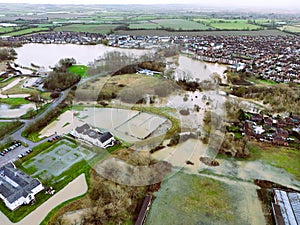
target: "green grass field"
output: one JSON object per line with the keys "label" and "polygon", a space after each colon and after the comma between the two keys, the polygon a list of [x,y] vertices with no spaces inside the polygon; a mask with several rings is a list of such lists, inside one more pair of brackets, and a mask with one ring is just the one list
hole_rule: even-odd
{"label": "green grass field", "polygon": [[300,33],[300,27],[298,26],[282,26],[284,27],[280,28],[282,31],[286,31],[296,33]]}
{"label": "green grass field", "polygon": [[101,33],[108,33],[113,29],[119,25],[115,24],[98,24],[100,25],[92,24],[70,24],[72,25],[68,25],[59,27],[57,27],[53,30],[57,32],[65,31],[82,32]]}
{"label": "green grass field", "polygon": [[161,27],[164,28],[171,28],[175,30],[208,30],[209,28],[209,27],[203,24],[195,22],[196,21],[191,21],[183,19],[162,19],[158,20],[152,20],[151,22],[155,23]]}
{"label": "green grass field", "polygon": [[269,164],[276,167],[284,169],[289,173],[293,175],[294,175],[297,180],[300,180],[300,165],[299,161],[300,157],[300,151],[292,148],[274,146],[270,145],[265,145],[257,143],[251,143],[249,146],[251,156],[248,160],[260,160]]}
{"label": "green grass field", "polygon": [[259,35],[268,36],[270,35],[275,36],[290,36],[293,34],[286,33],[279,30],[265,30],[243,31],[245,30],[237,31],[207,31],[178,31],[180,30],[175,31],[157,30],[119,30],[114,32],[116,33],[114,34],[129,35],[152,35],[163,36],[182,35],[193,36],[198,35],[219,36],[231,36],[229,35],[239,36],[243,35],[248,36],[261,36]]}
{"label": "green grass field", "polygon": [[68,71],[72,73],[80,75],[82,78],[87,76],[87,70],[88,70],[87,66],[83,65],[72,65],[72,66],[68,68]]}
{"label": "green grass field", "polygon": [[0,30],[1,35],[2,34],[14,31],[14,29],[17,29],[17,27],[1,27]]}
{"label": "green grass field", "polygon": [[198,21],[202,23],[215,29],[222,30],[256,30],[261,29],[261,27],[257,25],[251,24],[248,23],[247,20],[232,20],[214,19],[197,19],[194,21]]}
{"label": "green grass field", "polygon": [[129,28],[132,29],[153,29],[160,28],[161,26],[155,23],[152,23],[148,21],[142,21],[139,23],[134,23],[129,25]]}
{"label": "green grass field", "polygon": [[14,32],[8,33],[7,33],[4,35],[11,36],[16,36],[29,34],[33,33],[44,32],[49,30],[49,29],[45,27],[41,27],[39,28],[31,28],[27,29]]}

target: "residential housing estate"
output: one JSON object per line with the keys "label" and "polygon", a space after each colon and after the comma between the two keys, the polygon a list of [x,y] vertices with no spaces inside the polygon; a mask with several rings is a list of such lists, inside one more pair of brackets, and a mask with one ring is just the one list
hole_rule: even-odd
{"label": "residential housing estate", "polygon": [[17,169],[13,163],[8,163],[0,168],[0,197],[8,208],[11,210],[14,210],[24,204],[30,204],[35,199],[35,195],[44,189],[43,185],[37,178],[33,178],[29,176],[23,172]]}
{"label": "residential housing estate", "polygon": [[105,148],[113,146],[115,142],[114,136],[111,133],[107,131],[106,132],[102,132],[99,130],[95,128],[93,128],[89,125],[87,124],[83,124],[83,125],[76,128],[72,130],[70,134],[77,138],[81,140],[102,148]]}

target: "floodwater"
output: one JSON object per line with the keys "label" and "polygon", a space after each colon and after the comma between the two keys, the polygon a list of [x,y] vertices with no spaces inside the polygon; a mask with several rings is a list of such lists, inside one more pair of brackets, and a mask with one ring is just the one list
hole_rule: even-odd
{"label": "floodwater", "polygon": [[201,81],[204,80],[211,79],[211,75],[216,72],[220,77],[221,78],[223,83],[227,83],[226,78],[226,74],[224,73],[227,68],[225,65],[204,62],[199,60],[196,60],[184,55],[180,55],[178,59],[178,66],[170,64],[170,68],[171,67],[177,66],[174,72],[175,78],[176,79],[188,78],[192,80],[197,80]]}
{"label": "floodwater", "polygon": [[298,181],[290,174],[283,169],[275,167],[257,160],[255,161],[239,161],[233,160],[218,159],[221,165],[217,167],[213,167],[205,168],[216,174],[223,175],[230,177],[237,178],[244,180],[248,180],[259,179],[267,180],[287,186],[292,188],[299,189],[300,185],[300,181]]}
{"label": "floodwater", "polygon": [[29,43],[31,44],[26,44],[19,48],[15,48],[18,55],[14,63],[24,66],[30,67],[32,63],[36,65],[41,66],[47,68],[50,66],[55,66],[60,59],[67,58],[75,58],[78,64],[82,64],[86,65],[96,59],[104,55],[104,53],[116,51],[130,55],[136,56],[140,56],[145,54],[151,52],[151,50],[125,49],[110,47],[101,44],[97,45],[86,45],[64,44],[43,44]]}
{"label": "floodwater", "polygon": [[21,116],[25,114],[26,114],[29,109],[35,109],[35,104],[31,103],[27,104],[25,104],[20,106],[20,107],[12,109],[11,110],[10,105],[6,104],[0,104],[0,118],[16,118]]}

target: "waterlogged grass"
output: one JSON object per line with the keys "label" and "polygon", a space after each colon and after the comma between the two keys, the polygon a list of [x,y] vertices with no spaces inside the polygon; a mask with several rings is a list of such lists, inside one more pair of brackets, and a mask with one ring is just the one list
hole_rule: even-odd
{"label": "waterlogged grass", "polygon": [[163,223],[164,225],[183,224],[239,224],[239,215],[237,215],[235,207],[229,193],[230,187],[222,182],[209,178],[196,175],[191,175],[180,172],[172,176],[163,182],[160,190],[155,194],[156,198],[151,208],[145,224],[148,225],[154,225]]}
{"label": "waterlogged grass", "polygon": [[253,142],[248,146],[250,151],[250,158],[246,159],[247,160],[260,160],[269,164],[275,167],[281,168],[286,170],[290,174],[294,175],[297,180],[300,180],[300,165],[299,161],[300,157],[300,151],[296,149],[292,148],[277,146],[269,145],[258,143]]}
{"label": "waterlogged grass", "polygon": [[72,66],[68,68],[68,71],[74,74],[80,75],[83,78],[87,76],[87,68],[88,70],[87,66],[83,65],[72,65]]}

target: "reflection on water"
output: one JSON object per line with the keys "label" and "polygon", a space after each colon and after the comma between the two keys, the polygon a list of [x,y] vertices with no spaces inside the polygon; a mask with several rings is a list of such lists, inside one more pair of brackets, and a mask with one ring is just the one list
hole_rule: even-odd
{"label": "reflection on water", "polygon": [[31,103],[28,104],[25,104],[20,106],[17,108],[11,108],[10,105],[6,104],[0,104],[0,118],[14,118],[19,117],[27,113],[29,109],[35,109],[35,104]]}
{"label": "reflection on water", "polygon": [[75,58],[78,64],[87,64],[107,52],[117,51],[122,53],[131,54],[135,56],[140,56],[148,52],[152,52],[149,50],[125,49],[110,47],[101,44],[97,45],[85,45],[63,44],[40,44],[33,43],[29,44],[26,44],[19,48],[15,49],[18,55],[15,62],[20,65],[24,66],[28,66],[32,63],[39,66],[47,67],[56,65],[60,59],[65,58]]}

